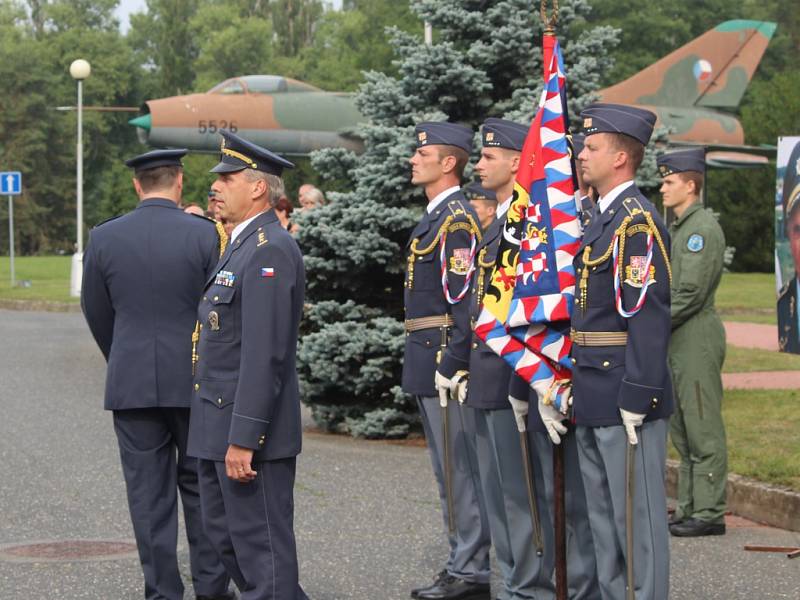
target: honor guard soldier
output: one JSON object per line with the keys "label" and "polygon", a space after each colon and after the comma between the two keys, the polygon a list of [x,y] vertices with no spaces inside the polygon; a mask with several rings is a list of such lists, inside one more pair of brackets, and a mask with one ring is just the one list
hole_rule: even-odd
{"label": "honor guard soldier", "polygon": [[670,225],[672,278],[671,295],[672,334],[669,349],[669,359],[675,396],[675,412],[670,419],[670,437],[680,456],[677,509],[670,523],[670,532],[676,536],[687,537],[725,534],[727,459],[725,430],[721,412],[723,393],[721,370],[726,350],[725,329],[714,307],[714,297],[722,275],[725,241],[721,227],[711,212],[703,208],[701,196],[705,170],[705,151],[700,148],[665,154],[656,160],[662,180],[661,190],[663,205],[673,210],[677,219]]}
{"label": "honor guard soldier", "polygon": [[293,493],[296,459],[301,449],[301,428],[296,356],[299,323],[303,308],[305,277],[301,252],[291,235],[280,226],[273,208],[284,192],[281,172],[294,165],[281,157],[224,130],[220,161],[212,170],[218,177],[212,186],[222,219],[233,226],[228,247],[205,284],[197,315],[201,324],[189,439],[189,453],[199,459],[200,488],[206,532],[241,593],[241,600],[308,599],[300,586],[293,523]]}
{"label": "honor guard soldier", "polygon": [[450,552],[444,568],[430,585],[412,590],[411,597],[425,599],[488,598],[490,573],[489,556],[490,541],[483,498],[478,479],[473,412],[456,400],[460,390],[463,395],[467,375],[471,334],[468,296],[477,247],[482,237],[475,214],[462,193],[459,184],[471,150],[473,133],[465,126],[444,122],[420,123],[415,129],[416,151],[410,160],[413,184],[423,188],[428,201],[423,217],[412,233],[407,246],[407,269],[405,287],[406,336],[402,380],[403,390],[417,398],[434,473],[439,487],[443,515],[449,534]]}
{"label": "honor guard soldier", "polygon": [[[479,181],[475,181],[466,186],[463,190],[465,196],[476,213],[481,228],[485,233],[487,229],[497,219],[498,202],[494,191],[484,188]],[[483,239],[481,244],[485,243]]]}
{"label": "honor guard soldier", "polygon": [[798,292],[800,267],[800,209],[800,153],[800,142],[791,151],[785,170],[782,199],[785,227],[796,275],[780,290],[778,301],[779,348],[782,352],[800,353],[800,329],[798,325],[800,317],[797,304],[800,297]]}
{"label": "honor guard soldier", "polygon": [[[528,466],[522,461],[521,446],[514,415],[509,399],[509,381],[514,375],[511,366],[473,333],[469,367],[469,381],[466,404],[474,410],[479,471],[495,553],[504,588],[495,596],[501,600],[511,600],[515,598],[554,598],[554,589],[552,581],[553,555],[552,543],[545,544],[545,554],[538,557],[533,543],[534,529],[529,507],[524,473]],[[472,285],[470,305],[471,324],[475,324],[481,312],[483,297],[490,282],[513,193],[515,179],[528,127],[504,119],[490,118],[483,123],[481,157],[475,168],[483,186],[502,199],[493,221],[484,227],[484,236],[477,248],[477,275]],[[540,513],[546,510],[541,472],[535,469],[535,482]],[[527,386],[523,383],[523,390],[527,396]]]}
{"label": "honor guard soldier", "polygon": [[[594,542],[600,591],[603,599],[636,598],[640,600],[665,600],[668,596],[669,572],[669,541],[664,481],[665,472],[667,421],[674,407],[667,356],[671,328],[670,295],[669,236],[653,205],[642,194],[633,181],[657,118],[649,111],[619,104],[594,104],[582,112],[585,146],[578,158],[584,181],[596,189],[599,195],[575,260],[578,287],[572,319],[573,411],[581,472],[587,496],[589,518]],[[549,431],[561,425],[541,414]]]}
{"label": "honor guard soldier", "polygon": [[179,210],[183,183],[181,159],[187,150],[154,150],[125,162],[134,170],[133,184],[140,201],[134,211],[101,224],[92,230],[84,261],[81,303],[88,325],[108,364],[104,408],[112,410],[133,527],[145,580],[145,597],[163,600],[182,600],[184,591],[176,550],[178,523],[177,492],[179,488],[183,505],[189,549],[193,586],[198,599],[227,599],[235,597],[227,591],[229,580],[203,529],[196,460],[186,455],[191,395],[191,335],[204,283],[218,260],[218,241],[212,221]]}

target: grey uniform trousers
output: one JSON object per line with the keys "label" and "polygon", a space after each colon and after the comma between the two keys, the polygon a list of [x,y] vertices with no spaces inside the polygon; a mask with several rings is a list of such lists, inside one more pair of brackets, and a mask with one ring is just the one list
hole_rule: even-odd
{"label": "grey uniform trousers", "polygon": [[483,493],[485,497],[492,542],[504,587],[496,597],[500,600],[520,600],[524,599],[553,600],[555,593],[552,576],[554,566],[553,529],[546,503],[544,478],[552,471],[552,461],[546,473],[533,457],[534,484],[543,529],[544,553],[542,557],[537,556],[533,540],[533,527],[526,488],[520,438],[513,412],[510,408],[494,410],[475,409],[478,462]]}
{"label": "grey uniform trousers", "polygon": [[[580,469],[576,436],[573,431],[561,436],[561,444],[564,448],[565,518],[567,553],[567,574],[568,596],[571,600],[600,600],[601,596],[598,584],[594,543],[588,515],[587,501]],[[542,474],[546,512],[542,519],[542,525],[545,530],[545,552],[554,552],[554,510],[553,445],[548,435],[544,432],[528,431],[531,451],[538,463],[536,467]]]}
{"label": "grey uniform trousers", "polygon": [[177,502],[178,488],[181,495],[190,554],[190,561],[194,592],[199,595],[220,595],[227,590],[229,579],[202,526],[197,468],[197,460],[186,455],[189,415],[189,408],[145,408],[112,411],[126,486],[130,513],[145,581],[145,599],[150,600],[182,600],[184,590],[179,571],[177,552],[178,511]]}
{"label": "grey uniform trousers", "polygon": [[[450,450],[452,473],[452,485],[455,519],[455,533],[448,536],[450,551],[445,567],[449,574],[469,582],[488,583],[490,578],[489,550],[490,546],[490,537],[484,501],[479,480],[475,442],[475,410],[451,400],[448,404]],[[442,414],[438,398],[417,396],[418,404],[434,473],[438,485],[441,505],[446,531],[448,520],[448,512],[444,473],[444,444],[442,428]]]}
{"label": "grey uniform trousers", "polygon": [[[588,503],[589,518],[595,545],[599,584],[603,600],[619,600],[625,597],[626,570],[625,473],[627,438],[624,427],[620,426],[592,427],[580,426],[576,428],[580,466]],[[639,441],[635,451],[635,489],[633,505],[635,595],[637,600],[667,600],[669,592],[669,541],[665,489],[665,472],[667,419],[660,419],[645,423],[637,431]]]}

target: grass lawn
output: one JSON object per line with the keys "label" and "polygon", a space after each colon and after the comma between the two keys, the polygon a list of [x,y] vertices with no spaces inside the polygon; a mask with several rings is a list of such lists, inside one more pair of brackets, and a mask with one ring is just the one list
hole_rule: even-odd
{"label": "grass lawn", "polygon": [[742,348],[728,345],[723,369],[723,373],[735,373],[761,371],[786,371],[795,370],[800,371],[800,355],[776,352],[766,350]]}
{"label": "grass lawn", "polygon": [[[727,435],[728,463],[729,471],[753,479],[777,485],[786,486],[800,492],[800,390],[726,390],[723,405],[723,414]],[[677,453],[669,442],[669,457],[678,459]]]}
{"label": "grass lawn", "polygon": [[71,298],[69,294],[70,282],[71,256],[29,256],[15,257],[15,274],[18,282],[26,280],[31,282],[31,287],[10,287],[10,265],[8,256],[2,256],[0,260],[0,299],[37,300],[60,302],[77,302],[78,298]]}
{"label": "grass lawn", "polygon": [[773,274],[765,273],[724,273],[716,295],[715,304],[723,321],[740,321],[764,324],[777,324],[776,305],[775,278]]}

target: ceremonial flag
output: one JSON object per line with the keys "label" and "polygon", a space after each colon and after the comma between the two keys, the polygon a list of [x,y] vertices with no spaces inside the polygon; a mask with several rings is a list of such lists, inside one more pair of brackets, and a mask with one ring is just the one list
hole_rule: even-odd
{"label": "ceremonial flag", "polygon": [[476,333],[490,348],[507,361],[522,378],[544,398],[566,414],[569,383],[571,378],[569,321],[574,301],[575,279],[573,260],[580,244],[580,228],[574,196],[572,165],[566,140],[567,120],[565,77],[562,56],[556,36],[545,34],[543,41],[544,69],[544,88],[536,115],[526,138],[515,183],[513,200],[507,214],[496,262],[475,329]]}

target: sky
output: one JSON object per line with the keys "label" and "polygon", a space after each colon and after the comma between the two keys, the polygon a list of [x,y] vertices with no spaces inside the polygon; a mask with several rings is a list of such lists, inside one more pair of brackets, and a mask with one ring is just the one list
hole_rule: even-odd
{"label": "sky", "polygon": [[[120,27],[123,32],[127,32],[129,25],[129,21],[128,16],[133,13],[140,12],[144,12],[146,9],[146,0],[121,0],[116,12],[116,14],[120,21]],[[325,0],[325,2],[331,4],[334,9],[340,9],[342,4],[342,0]]]}

